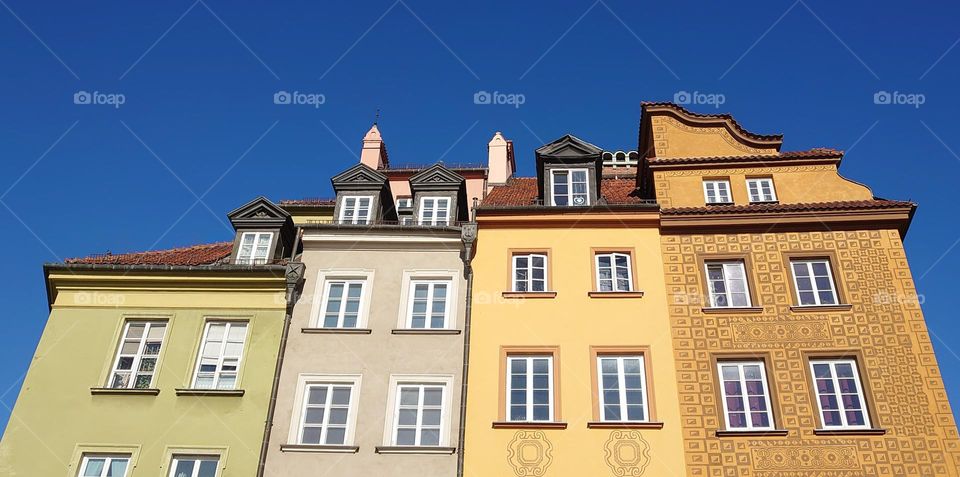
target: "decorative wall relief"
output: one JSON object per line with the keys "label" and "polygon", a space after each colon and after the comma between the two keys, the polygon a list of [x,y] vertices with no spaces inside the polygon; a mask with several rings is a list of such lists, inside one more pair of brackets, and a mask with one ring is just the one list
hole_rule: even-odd
{"label": "decorative wall relief", "polygon": [[634,477],[641,476],[650,461],[650,447],[638,430],[614,430],[604,445],[604,459],[614,477]]}
{"label": "decorative wall relief", "polygon": [[773,471],[819,471],[838,470],[853,471],[861,469],[856,445],[812,445],[806,443],[796,445],[766,446],[751,449],[754,467],[758,472]]}
{"label": "decorative wall relief", "polygon": [[545,475],[547,469],[552,461],[552,444],[542,431],[520,430],[508,444],[507,449],[507,458],[508,462],[514,470],[515,475],[519,477],[537,477]]}

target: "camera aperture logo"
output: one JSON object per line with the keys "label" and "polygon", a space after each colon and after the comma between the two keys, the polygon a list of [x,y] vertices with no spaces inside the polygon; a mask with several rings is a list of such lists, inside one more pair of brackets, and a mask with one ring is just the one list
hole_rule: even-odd
{"label": "camera aperture logo", "polygon": [[889,92],[884,90],[876,92],[873,96],[873,103],[879,105],[905,105],[912,106],[917,109],[926,101],[924,93],[906,93],[898,91]]}
{"label": "camera aperture logo", "polygon": [[673,102],[680,105],[708,105],[717,108],[726,102],[725,95],[720,93],[706,93],[698,91],[689,92],[684,90],[682,90],[675,93],[673,97]]}
{"label": "camera aperture logo", "polygon": [[77,105],[107,105],[112,106],[117,109],[126,102],[125,95],[118,93],[105,93],[97,91],[89,92],[81,90],[73,94],[73,103]]}
{"label": "camera aperture logo", "polygon": [[306,93],[298,91],[289,92],[284,90],[274,92],[273,99],[274,104],[281,105],[304,105],[313,106],[315,109],[326,103],[325,95],[320,93]]}
{"label": "camera aperture logo", "polygon": [[476,92],[473,96],[473,103],[479,105],[511,105],[518,108],[526,102],[525,95],[518,93],[502,93],[498,91],[495,91],[491,93],[484,90]]}

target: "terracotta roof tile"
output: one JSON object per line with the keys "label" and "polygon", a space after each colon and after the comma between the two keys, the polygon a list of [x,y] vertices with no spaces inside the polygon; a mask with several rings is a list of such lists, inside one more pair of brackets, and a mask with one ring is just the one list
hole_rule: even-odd
{"label": "terracotta roof tile", "polygon": [[838,159],[843,157],[843,151],[830,148],[814,148],[809,150],[780,152],[776,154],[764,154],[733,156],[678,157],[672,158],[660,158],[652,157],[648,159],[651,165],[668,164],[680,164],[701,163],[724,162],[753,161],[771,161],[795,159]]}
{"label": "terracotta roof tile", "polygon": [[751,132],[745,129],[728,113],[706,114],[692,112],[672,102],[663,102],[641,101],[641,107],[644,108],[651,106],[659,106],[668,107],[687,115],[700,118],[712,118],[729,120],[732,125],[740,132],[745,135],[756,139],[765,140],[782,140],[783,134],[762,135]]}
{"label": "terracotta roof tile", "polygon": [[185,266],[208,265],[228,257],[232,251],[233,242],[218,242],[216,243],[206,244],[163,250],[117,254],[101,254],[80,258],[71,258],[64,260],[68,264],[102,264],[125,265],[178,265]]}
{"label": "terracotta roof tile", "polygon": [[[515,206],[519,207],[535,205],[538,197],[537,178],[512,178],[504,185],[494,187],[484,200],[482,206]],[[638,204],[643,202],[641,199],[631,196],[635,189],[635,179],[604,178],[601,182],[601,194],[606,200],[608,204],[617,205]]]}
{"label": "terracotta roof tile", "polygon": [[728,214],[758,212],[801,212],[810,211],[880,209],[911,207],[915,207],[914,202],[880,199],[871,200],[825,202],[819,203],[779,204],[724,205],[699,207],[661,208],[662,215],[672,215]]}

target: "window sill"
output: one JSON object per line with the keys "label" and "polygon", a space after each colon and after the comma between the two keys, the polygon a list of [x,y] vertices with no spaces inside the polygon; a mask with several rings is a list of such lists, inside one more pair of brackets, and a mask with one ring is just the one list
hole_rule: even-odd
{"label": "window sill", "polygon": [[709,314],[739,313],[762,313],[764,309],[763,307],[705,307],[700,309],[702,313]]}
{"label": "window sill", "polygon": [[317,328],[305,327],[300,329],[302,333],[313,334],[371,334],[373,329],[365,328]]}
{"label": "window sill", "polygon": [[796,305],[790,306],[790,310],[794,312],[819,311],[850,311],[852,308],[852,304],[841,304],[839,305]]}
{"label": "window sill", "polygon": [[553,422],[549,421],[531,422],[496,421],[492,423],[492,428],[497,429],[567,429],[567,422]]}
{"label": "window sill", "polygon": [[643,297],[644,293],[643,291],[617,292],[613,292],[591,291],[593,292],[588,292],[588,296],[592,298],[639,298]]}
{"label": "window sill", "polygon": [[864,428],[862,429],[815,429],[813,434],[818,435],[830,436],[834,435],[839,436],[880,436],[886,434],[886,429],[876,428]]}
{"label": "window sill", "polygon": [[178,396],[215,396],[238,397],[243,396],[245,392],[243,389],[205,389],[183,388],[178,388],[174,390]]}
{"label": "window sill", "polygon": [[457,329],[393,329],[390,333],[397,335],[457,335],[461,333],[461,330]]}
{"label": "window sill", "polygon": [[749,204],[752,205],[760,205],[775,204],[779,204],[779,200],[773,200],[765,201],[760,200],[756,201],[750,201]]}
{"label": "window sill", "polygon": [[374,451],[378,454],[419,454],[442,455],[448,455],[456,453],[456,447],[422,446],[377,446]]}
{"label": "window sill", "polygon": [[280,448],[281,452],[293,452],[316,453],[345,453],[354,454],[358,452],[359,446],[330,445],[312,445],[288,444],[286,445],[281,445]]}
{"label": "window sill", "polygon": [[503,292],[502,297],[506,299],[530,299],[551,298],[555,298],[558,292],[554,291],[551,291],[549,292]]}
{"label": "window sill", "polygon": [[159,394],[161,390],[154,388],[140,389],[118,388],[109,388],[95,387],[90,389],[91,395],[151,395],[155,396]]}
{"label": "window sill", "polygon": [[784,429],[774,429],[772,430],[745,430],[741,431],[733,430],[715,430],[715,437],[784,437],[788,435],[789,431]]}
{"label": "window sill", "polygon": [[733,205],[736,203],[732,201],[724,201],[722,202],[705,202],[706,207],[707,206],[726,206]]}
{"label": "window sill", "polygon": [[623,421],[591,421],[587,423],[587,428],[606,429],[662,429],[664,425],[664,422],[654,421],[643,422]]}

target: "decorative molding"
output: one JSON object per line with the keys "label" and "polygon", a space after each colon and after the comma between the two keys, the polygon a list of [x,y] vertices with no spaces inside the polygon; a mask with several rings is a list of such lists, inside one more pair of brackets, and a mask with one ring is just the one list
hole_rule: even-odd
{"label": "decorative molding", "polygon": [[613,476],[618,477],[632,476],[631,477],[641,476],[651,461],[650,446],[638,430],[616,430],[611,432],[603,447],[604,451],[604,461],[611,470]]}
{"label": "decorative molding", "polygon": [[517,477],[543,477],[552,462],[552,444],[543,432],[538,430],[519,430],[507,445],[507,460]]}
{"label": "decorative molding", "polygon": [[751,455],[754,467],[758,472],[783,471],[859,471],[861,467],[856,445],[811,445],[807,443],[799,443],[790,445],[770,446],[766,445],[754,446],[751,450]]}
{"label": "decorative molding", "polygon": [[790,342],[832,341],[829,320],[777,320],[768,322],[751,322],[733,323],[731,327],[733,331],[733,341],[740,343],[763,343],[774,345],[779,343]]}
{"label": "decorative molding", "polygon": [[786,167],[761,167],[739,168],[728,168],[721,166],[712,167],[708,170],[700,169],[691,169],[660,171],[656,174],[666,177],[717,175],[758,174],[775,174],[794,173],[818,171],[835,171],[838,169],[833,165],[798,165]]}

